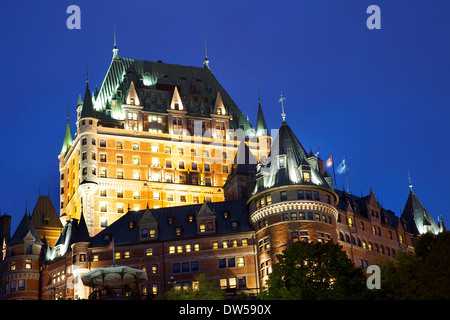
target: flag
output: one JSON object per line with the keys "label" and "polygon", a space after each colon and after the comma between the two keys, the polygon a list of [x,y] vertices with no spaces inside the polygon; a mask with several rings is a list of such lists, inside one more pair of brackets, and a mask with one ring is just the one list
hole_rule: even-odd
{"label": "flag", "polygon": [[326,162],[326,167],[329,168],[331,167],[333,163],[332,156],[332,154]]}
{"label": "flag", "polygon": [[317,158],[319,158],[320,154],[320,150],[318,150],[317,153],[316,153],[313,155]]}
{"label": "flag", "polygon": [[340,164],[337,169],[337,171],[339,174],[343,174],[347,169],[346,163],[345,161],[345,157],[342,162]]}

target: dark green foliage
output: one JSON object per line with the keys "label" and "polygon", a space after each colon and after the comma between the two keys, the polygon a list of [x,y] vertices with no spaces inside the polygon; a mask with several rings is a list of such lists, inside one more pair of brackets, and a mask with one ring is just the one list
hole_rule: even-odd
{"label": "dark green foliage", "polygon": [[177,289],[173,288],[164,294],[158,297],[159,300],[220,300],[225,299],[225,293],[216,283],[208,281],[205,274],[201,274],[195,278],[198,282],[198,289],[194,291],[191,287],[189,290]]}
{"label": "dark green foliage", "polygon": [[404,251],[399,251],[394,260],[385,262],[381,266],[381,291],[377,293],[377,297],[385,299],[402,299],[413,300],[450,299],[450,232],[447,231],[436,236],[429,234],[425,234],[415,241],[414,248],[416,252]]}
{"label": "dark green foliage", "polygon": [[342,299],[360,299],[368,295],[368,290],[365,283],[366,279],[362,270],[358,268],[350,261],[340,245],[329,242],[325,244],[315,243],[297,242],[282,252],[284,253],[277,256],[278,261],[273,266],[273,271],[270,275],[266,285],[268,286],[262,293],[261,298],[274,299],[308,299],[321,300],[325,299],[329,300]]}

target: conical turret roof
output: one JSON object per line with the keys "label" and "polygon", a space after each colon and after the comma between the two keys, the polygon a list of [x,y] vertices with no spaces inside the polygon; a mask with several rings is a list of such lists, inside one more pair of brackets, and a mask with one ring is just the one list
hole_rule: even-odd
{"label": "conical turret roof", "polygon": [[439,233],[439,227],[414,193],[410,187],[410,192],[402,214],[401,219],[407,223],[408,227],[408,231],[414,234],[423,234],[431,231],[434,235]]}
{"label": "conical turret roof", "polygon": [[[308,154],[303,147],[287,123],[283,121],[272,147],[267,162],[259,166],[257,181],[254,193],[267,189],[282,186],[296,184],[306,184],[323,186],[329,188],[329,186],[320,172],[315,169],[308,160]],[[302,174],[302,170],[307,170],[310,174],[310,179],[306,180]]]}
{"label": "conical turret roof", "polygon": [[96,117],[94,115],[94,111],[91,93],[89,88],[89,84],[87,80],[86,84],[85,97],[84,95],[83,105],[80,118],[92,117]]}
{"label": "conical turret roof", "polygon": [[70,148],[73,144],[73,137],[71,131],[69,119],[69,117],[67,117],[66,131],[65,132],[62,148],[60,154],[65,154]]}

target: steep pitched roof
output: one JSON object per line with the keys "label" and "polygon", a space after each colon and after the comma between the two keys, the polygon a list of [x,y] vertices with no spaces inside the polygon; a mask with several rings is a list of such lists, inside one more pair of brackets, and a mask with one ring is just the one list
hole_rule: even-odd
{"label": "steep pitched roof", "polygon": [[258,109],[257,117],[256,130],[256,136],[267,136],[269,135],[267,127],[264,116],[262,110],[261,105],[259,102]]}
{"label": "steep pitched roof", "polygon": [[13,235],[9,240],[7,245],[22,243],[25,237],[30,234],[35,238],[34,242],[39,244],[43,244],[42,243],[34,227],[28,214],[29,213],[25,213],[22,219]]}
{"label": "steep pitched roof", "polygon": [[[82,213],[80,220],[74,219],[69,220],[65,225],[61,233],[54,246],[46,256],[49,261],[61,256],[64,256],[66,252],[70,250],[72,244],[80,242],[90,242],[91,240],[83,214]],[[59,256],[56,255],[56,250],[60,251],[59,252]]]}
{"label": "steep pitched roof", "polygon": [[401,218],[407,223],[408,227],[408,231],[414,234],[423,234],[429,231],[435,234],[439,234],[439,227],[425,208],[414,193],[411,187],[410,192],[403,211]]}
{"label": "steep pitched roof", "polygon": [[[141,105],[146,101],[150,101],[143,108],[154,108],[158,105],[164,107],[163,111],[170,106],[170,99],[175,86],[185,106],[188,98],[197,97],[197,107],[188,109],[188,114],[193,114],[201,116],[208,116],[213,110],[213,103],[219,93],[228,115],[232,116],[230,123],[230,129],[237,129],[242,126],[245,131],[252,129],[251,125],[244,115],[208,68],[204,68],[133,59],[115,56],[112,60],[95,101],[94,109],[97,113],[97,117],[108,118],[105,111],[114,99],[115,105],[110,112],[114,120],[121,117],[114,118],[116,114],[122,115],[123,96],[120,97],[119,90],[125,94],[133,81],[137,91],[145,89],[147,95],[150,90],[159,93],[167,91],[165,100],[158,94],[147,100],[145,94],[141,101]],[[157,99],[160,99],[161,104],[157,104]],[[201,113],[202,108],[205,113]]]}
{"label": "steep pitched roof", "polygon": [[[198,214],[202,215],[208,211],[215,212],[214,219],[216,219],[216,235],[227,234],[251,231],[253,230],[248,218],[248,213],[246,207],[246,199],[242,200],[219,202],[173,207],[168,207],[156,209],[152,209],[151,213],[154,217],[158,224],[158,236],[157,241],[161,241],[182,239],[198,237],[198,229],[196,221]],[[104,241],[104,235],[107,234],[113,236],[115,245],[134,243],[140,242],[140,232],[138,226],[139,223],[149,211],[144,210],[138,211],[130,211],[93,237],[91,241],[92,247],[110,245]],[[181,236],[176,236],[175,228],[180,227],[183,229]],[[231,222],[237,221],[237,228],[233,230]],[[193,222],[189,222],[188,216],[194,216]],[[224,218],[223,211],[228,211],[228,217]],[[172,218],[173,223],[168,223],[168,217]]]}
{"label": "steep pitched roof", "polygon": [[34,227],[37,228],[47,227],[56,228],[64,228],[55,209],[51,201],[49,196],[40,195],[38,199],[32,214],[31,217],[31,221]]}
{"label": "steep pitched roof", "polygon": [[[323,186],[329,189],[329,186],[320,172],[314,168],[307,153],[287,123],[284,120],[273,143],[267,162],[259,166],[257,182],[255,187],[254,194],[267,189],[281,186],[297,184],[310,184]],[[310,167],[311,178],[310,182],[304,181],[299,169],[305,165]]]}
{"label": "steep pitched roof", "polygon": [[80,118],[93,117],[95,117],[94,112],[93,104],[91,94],[89,87],[89,83],[87,81],[86,86],[84,99],[83,101],[83,105],[81,113]]}
{"label": "steep pitched roof", "polygon": [[73,137],[71,131],[69,119],[69,116],[67,119],[66,129],[63,142],[62,147],[60,154],[65,154],[70,148],[73,144]]}

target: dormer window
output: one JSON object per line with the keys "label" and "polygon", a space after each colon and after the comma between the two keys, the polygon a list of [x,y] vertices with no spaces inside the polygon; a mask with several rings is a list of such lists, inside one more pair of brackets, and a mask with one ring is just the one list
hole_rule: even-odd
{"label": "dormer window", "polygon": [[311,167],[308,165],[301,165],[299,169],[302,177],[303,182],[311,182]]}
{"label": "dormer window", "polygon": [[280,156],[278,158],[278,162],[279,168],[285,168],[286,166],[286,159],[285,155]]}

